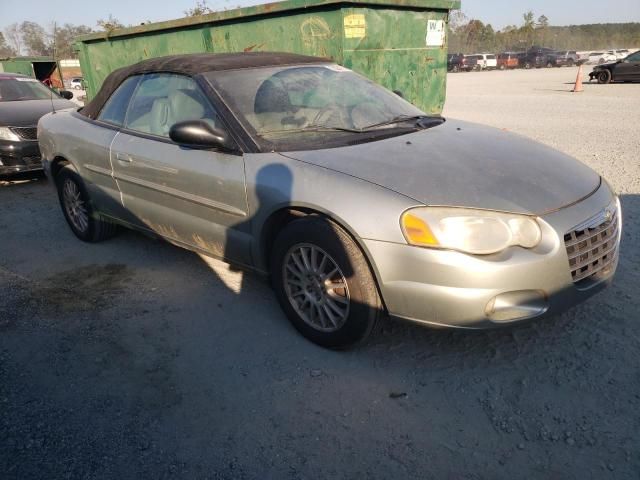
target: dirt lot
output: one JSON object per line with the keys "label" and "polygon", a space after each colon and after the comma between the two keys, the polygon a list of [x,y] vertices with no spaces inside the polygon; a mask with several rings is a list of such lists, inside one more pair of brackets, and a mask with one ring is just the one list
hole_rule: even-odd
{"label": "dirt lot", "polygon": [[575,69],[450,74],[446,115],[490,124],[531,136],[574,155],[606,176],[622,197],[625,227],[620,268],[614,286],[562,316],[512,329],[471,334],[429,330],[393,322],[367,347],[342,354],[323,350],[302,339],[289,325],[263,279],[231,270],[222,264],[130,232],[102,244],[88,245],[77,241],[64,223],[53,189],[44,180],[0,185],[3,212],[0,218],[0,468],[4,479],[53,478],[460,478],[637,479],[640,475],[640,361],[639,348],[640,182],[638,121],[640,85],[586,86],[584,94],[568,94]]}

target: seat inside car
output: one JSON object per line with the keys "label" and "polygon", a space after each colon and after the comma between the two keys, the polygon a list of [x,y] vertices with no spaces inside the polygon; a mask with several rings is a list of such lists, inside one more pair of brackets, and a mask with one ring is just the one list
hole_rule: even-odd
{"label": "seat inside car", "polygon": [[165,98],[158,98],[153,103],[149,117],[149,133],[162,136],[167,136],[171,126],[177,123],[189,120],[195,120],[205,118],[205,108],[202,102],[197,97],[197,93],[191,90],[184,89],[174,91]]}

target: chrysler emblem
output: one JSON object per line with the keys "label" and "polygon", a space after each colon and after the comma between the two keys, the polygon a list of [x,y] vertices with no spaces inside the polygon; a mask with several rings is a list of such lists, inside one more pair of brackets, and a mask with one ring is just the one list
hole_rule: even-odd
{"label": "chrysler emblem", "polygon": [[613,215],[611,211],[609,210],[605,210],[604,215],[605,221],[607,221],[607,222],[611,220]]}

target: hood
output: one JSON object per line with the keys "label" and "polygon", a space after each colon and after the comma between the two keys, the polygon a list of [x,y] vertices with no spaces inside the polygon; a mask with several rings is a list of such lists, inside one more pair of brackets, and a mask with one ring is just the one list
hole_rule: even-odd
{"label": "hood", "polygon": [[[52,111],[52,102],[49,98],[45,100],[31,100],[4,102],[0,102],[0,125],[9,126],[33,126],[37,125],[39,119],[44,115]],[[58,98],[53,98],[53,104],[56,110],[72,108],[79,108],[76,104],[67,100]]]}
{"label": "hood", "polygon": [[570,204],[587,196],[597,189],[600,183],[599,175],[572,157],[524,137],[493,128],[455,120],[449,120],[440,126],[414,133],[360,145],[322,150],[287,152],[286,156],[363,179],[395,191],[426,205],[457,206],[505,211],[528,214],[541,214]]}

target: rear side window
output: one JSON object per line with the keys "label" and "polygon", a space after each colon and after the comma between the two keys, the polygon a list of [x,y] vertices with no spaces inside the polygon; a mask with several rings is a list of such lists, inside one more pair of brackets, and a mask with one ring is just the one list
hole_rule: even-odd
{"label": "rear side window", "polygon": [[98,120],[118,126],[123,126],[128,105],[131,97],[141,77],[140,75],[127,78],[116,90],[107,101],[98,116]]}

